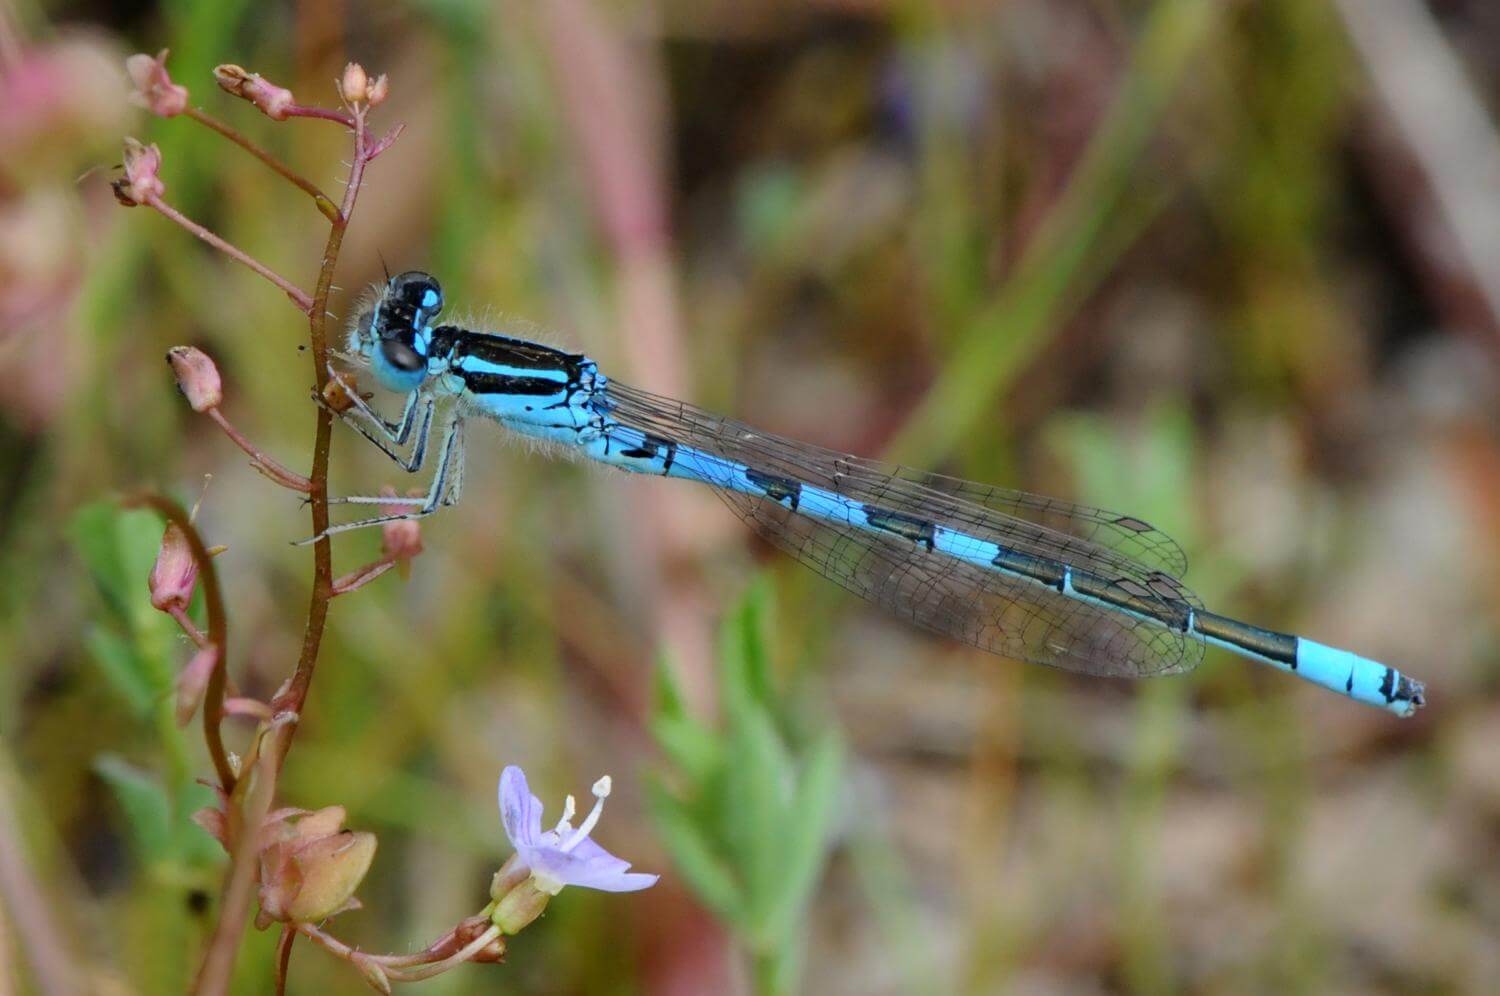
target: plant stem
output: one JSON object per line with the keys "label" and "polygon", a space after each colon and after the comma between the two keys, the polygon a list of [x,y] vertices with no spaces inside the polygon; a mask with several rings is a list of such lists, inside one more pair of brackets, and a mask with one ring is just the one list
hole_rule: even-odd
{"label": "plant stem", "polygon": [[308,479],[286,468],[277,461],[262,452],[231,424],[216,406],[205,413],[218,424],[222,431],[251,458],[253,467],[269,479],[291,490],[306,494],[311,486]]}
{"label": "plant stem", "polygon": [[[272,702],[273,711],[301,714],[317,663],[330,601],[334,594],[330,538],[325,534],[329,524],[327,479],[332,431],[332,413],[320,405],[315,410],[316,424],[309,492],[313,535],[320,537],[314,544],[314,575],[304,639],[297,667],[285,691]],[[357,111],[354,116],[354,156],[338,219],[331,223],[309,317],[310,342],[317,390],[321,395],[329,382],[329,347],[327,333],[327,310],[337,258],[362,181],[368,154],[364,115]],[[295,726],[286,733],[288,744],[295,731]]]}
{"label": "plant stem", "polygon": [[310,314],[312,303],[305,292],[258,261],[200,224],[186,217],[157,196],[149,196],[146,201],[148,205],[210,245],[251,269],[280,288],[302,312]]}
{"label": "plant stem", "polygon": [[230,126],[197,108],[188,107],[184,114],[238,145],[280,175],[310,195],[320,212],[332,222],[338,220],[338,209],[329,197],[310,181],[295,172],[260,146]]}
{"label": "plant stem", "polygon": [[285,996],[287,979],[290,959],[293,943],[297,935],[295,928],[288,924],[283,926],[277,947],[277,963],[275,979],[275,990],[276,996]]}

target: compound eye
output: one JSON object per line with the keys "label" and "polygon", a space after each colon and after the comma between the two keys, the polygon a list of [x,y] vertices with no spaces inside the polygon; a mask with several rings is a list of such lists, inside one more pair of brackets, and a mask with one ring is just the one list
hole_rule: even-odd
{"label": "compound eye", "polygon": [[381,342],[381,349],[384,357],[389,364],[396,369],[408,373],[413,373],[425,367],[426,361],[412,346],[398,339],[387,339]]}
{"label": "compound eye", "polygon": [[443,294],[439,284],[432,276],[420,271],[409,271],[392,278],[391,284],[394,292],[415,312],[419,310],[425,318],[430,318],[435,315],[443,308]]}

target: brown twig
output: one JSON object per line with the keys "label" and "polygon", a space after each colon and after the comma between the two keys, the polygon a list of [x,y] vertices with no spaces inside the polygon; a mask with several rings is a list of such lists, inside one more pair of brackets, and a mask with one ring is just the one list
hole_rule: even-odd
{"label": "brown twig", "polygon": [[199,109],[190,106],[182,113],[238,145],[278,174],[304,191],[312,198],[319,211],[332,222],[338,220],[338,207],[315,184],[295,172],[260,146],[227,124]]}
{"label": "brown twig", "polygon": [[275,981],[275,996],[285,996],[288,972],[293,943],[297,935],[296,929],[291,924],[287,924],[283,926],[277,946],[277,955]]}
{"label": "brown twig", "polygon": [[231,844],[231,861],[222,898],[219,918],[191,993],[219,996],[227,991],[256,883],[259,859],[261,829],[270,810],[286,740],[282,732],[295,723],[287,717],[277,717],[261,727],[246,760],[243,775],[225,805],[227,839]]}
{"label": "brown twig", "polygon": [[269,479],[289,489],[305,494],[309,492],[311,484],[307,478],[290,470],[260,450],[234,426],[228,420],[216,406],[205,412],[237,446],[250,456],[252,466]]}
{"label": "brown twig", "polygon": [[143,494],[127,501],[127,505],[144,505],[154,509],[180,529],[188,544],[203,587],[208,626],[207,643],[218,648],[218,657],[209,678],[203,705],[204,736],[220,785],[226,794],[234,792],[236,777],[224,747],[220,727],[222,721],[227,671],[227,621],[221,589],[212,557],[187,511],[177,502],[164,496],[153,494]]}
{"label": "brown twig", "polygon": [[[313,535],[319,537],[314,544],[314,577],[303,643],[296,670],[287,686],[272,702],[274,711],[301,714],[318,659],[330,601],[334,594],[330,538],[325,534],[329,524],[327,480],[332,430],[332,412],[318,405],[309,492]],[[332,288],[335,265],[363,177],[370,150],[367,145],[363,110],[354,113],[355,151],[338,221],[331,224],[309,318],[310,341],[317,392],[323,393],[329,381],[329,347],[327,333],[327,307]],[[288,731],[288,741],[295,730]]]}
{"label": "brown twig", "polygon": [[339,577],[333,583],[333,596],[341,596],[353,592],[373,581],[397,565],[397,558],[393,556],[386,556]]}
{"label": "brown twig", "polygon": [[243,264],[281,289],[302,312],[311,314],[312,301],[305,292],[258,261],[211,231],[176,210],[158,196],[153,195],[146,198],[145,203],[166,217],[231,258]]}

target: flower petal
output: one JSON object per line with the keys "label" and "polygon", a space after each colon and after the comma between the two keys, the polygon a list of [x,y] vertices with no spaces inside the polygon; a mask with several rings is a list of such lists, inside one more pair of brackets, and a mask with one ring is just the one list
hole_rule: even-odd
{"label": "flower petal", "polygon": [[541,834],[541,819],[543,807],[539,799],[531,794],[523,771],[517,766],[511,765],[506,767],[502,773],[498,788],[499,806],[505,831],[513,847],[520,851],[535,846]]}
{"label": "flower petal", "polygon": [[653,885],[658,879],[656,875],[626,872],[630,865],[596,845],[584,851],[583,844],[593,843],[586,841],[569,853],[550,848],[533,848],[526,859],[534,872],[567,885],[612,892],[636,891]]}
{"label": "flower petal", "polygon": [[630,863],[610,853],[590,838],[584,838],[568,852],[573,856],[579,858],[600,869],[612,869],[618,872],[624,872],[630,867]]}

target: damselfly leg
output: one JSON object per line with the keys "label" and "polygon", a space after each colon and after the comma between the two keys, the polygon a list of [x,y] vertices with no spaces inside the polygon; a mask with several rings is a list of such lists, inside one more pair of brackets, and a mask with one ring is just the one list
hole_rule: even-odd
{"label": "damselfly leg", "polygon": [[[329,504],[412,506],[412,510],[387,514],[338,524],[297,544],[305,545],[328,535],[379,525],[392,521],[425,517],[441,507],[455,505],[461,497],[464,465],[461,413],[454,407],[447,409],[440,421],[442,442],[432,482],[424,496],[358,495],[329,497]],[[411,392],[399,423],[387,421],[362,401],[346,411],[336,412],[339,417],[377,447],[395,463],[409,473],[419,472],[425,463],[429,442],[434,433],[435,399],[421,392]],[[400,449],[412,439],[413,429],[420,422],[410,454],[403,453]]]}

